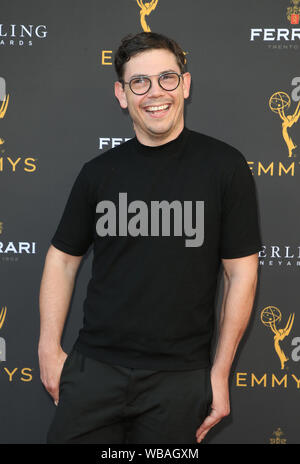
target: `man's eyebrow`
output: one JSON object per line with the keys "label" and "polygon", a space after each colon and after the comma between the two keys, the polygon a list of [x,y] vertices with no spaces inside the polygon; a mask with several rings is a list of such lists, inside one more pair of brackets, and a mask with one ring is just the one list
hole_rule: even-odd
{"label": "man's eyebrow", "polygon": [[[141,77],[148,77],[148,75],[146,74],[134,74],[128,79],[131,80],[132,78]],[[176,72],[176,73],[178,72],[173,69],[167,69],[169,70],[165,70],[159,73],[158,75],[163,74],[169,72]]]}

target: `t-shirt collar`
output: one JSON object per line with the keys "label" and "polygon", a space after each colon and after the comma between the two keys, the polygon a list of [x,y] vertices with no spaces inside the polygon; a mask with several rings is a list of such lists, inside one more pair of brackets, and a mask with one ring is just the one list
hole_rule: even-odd
{"label": "t-shirt collar", "polygon": [[160,157],[169,155],[174,154],[180,149],[181,144],[184,142],[188,135],[189,131],[185,125],[180,134],[174,139],[164,144],[156,146],[151,146],[145,145],[140,142],[139,141],[136,136],[133,139],[135,147],[140,154],[147,156]]}

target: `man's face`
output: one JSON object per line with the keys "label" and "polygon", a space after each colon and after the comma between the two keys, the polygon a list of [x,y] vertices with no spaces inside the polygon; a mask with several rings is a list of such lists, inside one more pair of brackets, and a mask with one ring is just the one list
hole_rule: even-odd
{"label": "man's face", "polygon": [[[184,124],[184,99],[189,97],[191,77],[189,73],[185,73],[180,80],[179,86],[173,91],[169,91],[162,89],[158,83],[158,77],[151,77],[152,83],[150,90],[145,95],[136,95],[130,90],[129,85],[125,85],[124,91],[120,82],[115,82],[115,94],[122,108],[127,108],[132,119],[135,132],[140,142],[149,145],[155,145],[164,143],[177,137],[183,128]],[[134,76],[139,75],[149,76],[158,75],[167,71],[174,71],[180,74],[180,69],[176,61],[175,55],[168,50],[164,49],[151,49],[134,56],[126,63],[123,78],[126,83]],[[168,105],[167,109],[156,111],[149,110],[166,104]]]}

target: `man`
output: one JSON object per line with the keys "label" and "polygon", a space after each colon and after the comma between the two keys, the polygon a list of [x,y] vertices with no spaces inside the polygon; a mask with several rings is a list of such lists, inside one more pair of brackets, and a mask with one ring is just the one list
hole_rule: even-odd
{"label": "man", "polygon": [[[132,139],[85,163],[74,184],[60,222],[47,253],[40,294],[41,330],[39,345],[41,380],[58,407],[48,434],[48,443],[200,443],[211,428],[230,412],[228,378],[236,350],[247,325],[253,304],[257,282],[258,252],[261,246],[257,215],[254,181],[246,160],[240,152],[224,142],[188,129],[184,123],[184,100],[189,97],[191,74],[184,71],[185,57],[177,43],[159,34],[145,32],[124,38],[114,58],[118,80],[115,84],[115,95],[121,107],[128,109],[136,136]],[[93,270],[84,305],[84,325],[71,352],[68,356],[61,348],[61,337],[79,264],[91,244],[94,248]],[[224,289],[218,341],[213,364],[209,360],[214,328],[214,301],[220,264],[224,267]]]}

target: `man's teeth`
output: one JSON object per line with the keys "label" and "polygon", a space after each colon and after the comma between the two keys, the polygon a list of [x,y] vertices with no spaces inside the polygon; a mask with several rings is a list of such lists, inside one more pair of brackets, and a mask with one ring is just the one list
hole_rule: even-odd
{"label": "man's teeth", "polygon": [[167,104],[165,105],[157,106],[149,107],[145,110],[148,111],[157,111],[166,109],[170,106]]}

